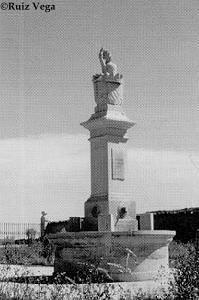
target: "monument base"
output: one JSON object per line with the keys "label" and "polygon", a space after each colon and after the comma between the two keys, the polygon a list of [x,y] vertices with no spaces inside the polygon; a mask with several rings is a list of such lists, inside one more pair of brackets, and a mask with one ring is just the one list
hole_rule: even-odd
{"label": "monument base", "polygon": [[[85,203],[85,215],[89,220],[90,224],[96,225],[96,231],[134,231],[138,230],[138,226],[136,218],[136,206],[135,202],[128,199],[128,196],[124,197],[125,200],[121,200],[119,195],[106,195],[104,196],[100,196],[90,197]],[[122,209],[126,210],[125,211],[124,215],[119,215]],[[90,231],[89,226],[87,226],[89,232]],[[108,212],[111,211],[111,213]]]}
{"label": "monument base", "polygon": [[168,269],[168,246],[176,233],[172,231],[168,231],[157,230],[153,231],[118,232],[68,232],[64,233],[50,234],[49,238],[56,247],[55,255],[54,270],[55,273],[59,273],[66,272],[66,275],[74,279],[73,270],[80,271],[85,268],[85,264],[94,266],[109,277],[112,281],[127,282],[152,280],[157,277],[161,267]]}

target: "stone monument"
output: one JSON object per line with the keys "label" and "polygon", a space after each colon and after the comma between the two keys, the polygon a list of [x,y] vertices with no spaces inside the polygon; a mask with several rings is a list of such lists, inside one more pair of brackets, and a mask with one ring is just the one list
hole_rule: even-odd
{"label": "stone monument", "polygon": [[99,53],[99,58],[102,70],[102,74],[93,75],[94,94],[96,105],[94,112],[89,119],[80,124],[90,131],[91,181],[91,194],[89,199],[85,203],[85,218],[72,217],[67,221],[63,222],[64,226],[60,232],[48,233],[48,237],[56,247],[54,268],[55,273],[66,272],[70,278],[76,269],[78,271],[88,262],[97,262],[98,268],[105,270],[109,277],[114,281],[139,281],[152,280],[157,276],[161,266],[168,268],[168,244],[176,233],[172,231],[152,230],[153,227],[148,228],[148,222],[143,218],[144,225],[143,228],[148,230],[138,230],[135,203],[133,196],[126,182],[126,174],[125,170],[127,165],[126,148],[128,139],[127,131],[136,124],[128,119],[122,108],[123,98],[123,79],[117,70],[117,66],[112,62],[110,53],[102,48]]}
{"label": "stone monument", "polygon": [[132,194],[126,184],[126,144],[128,140],[127,134],[127,130],[136,124],[129,120],[123,111],[122,106],[123,101],[122,84],[123,86],[122,77],[117,71],[117,66],[112,63],[110,53],[102,48],[99,53],[99,58],[102,68],[102,74],[94,75],[93,78],[95,101],[97,105],[95,111],[87,121],[80,124],[90,131],[91,171],[91,197],[85,202],[85,216],[93,220],[93,224],[98,222],[98,231],[108,231],[106,230],[116,231],[137,230],[135,203],[132,199]]}

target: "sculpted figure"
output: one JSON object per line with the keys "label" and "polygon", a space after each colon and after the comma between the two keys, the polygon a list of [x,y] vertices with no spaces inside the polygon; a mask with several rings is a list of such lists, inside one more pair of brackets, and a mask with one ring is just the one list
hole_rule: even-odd
{"label": "sculpted figure", "polygon": [[96,79],[100,77],[103,77],[105,80],[118,82],[122,79],[122,75],[118,74],[117,71],[117,67],[112,61],[110,52],[101,48],[99,54],[99,58],[102,70],[102,75],[95,74],[94,79]]}
{"label": "sculpted figure", "polygon": [[110,52],[101,48],[99,52],[99,59],[102,71],[102,73],[101,74],[97,74],[93,76],[94,89],[95,97],[95,102],[99,105],[109,104],[116,105],[121,105],[123,101],[122,82],[122,75],[117,72],[117,67],[112,61]]}
{"label": "sculpted figure", "polygon": [[102,69],[102,73],[107,77],[111,77],[114,78],[114,77],[117,73],[117,66],[113,63],[112,63],[111,59],[111,55],[108,51],[101,48],[99,54],[99,58]]}

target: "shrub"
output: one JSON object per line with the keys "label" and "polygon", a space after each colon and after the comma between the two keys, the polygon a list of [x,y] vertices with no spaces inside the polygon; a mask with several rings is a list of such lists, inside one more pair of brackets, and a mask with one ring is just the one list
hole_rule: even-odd
{"label": "shrub", "polygon": [[40,242],[34,242],[29,245],[16,245],[18,246],[12,245],[5,245],[5,247],[1,248],[0,257],[0,263],[9,264],[31,265],[49,265],[49,260],[47,255],[46,258],[44,254],[45,250],[43,244]]}
{"label": "shrub", "polygon": [[28,241],[28,242],[32,242],[35,238],[37,232],[36,231],[34,228],[30,228],[26,230],[26,234]]}
{"label": "shrub", "polygon": [[174,269],[174,281],[170,282],[170,288],[174,296],[174,299],[199,299],[199,253],[195,250],[194,244],[189,243],[187,244],[176,244],[176,249],[174,248],[171,254],[172,258],[171,261],[171,265]]}

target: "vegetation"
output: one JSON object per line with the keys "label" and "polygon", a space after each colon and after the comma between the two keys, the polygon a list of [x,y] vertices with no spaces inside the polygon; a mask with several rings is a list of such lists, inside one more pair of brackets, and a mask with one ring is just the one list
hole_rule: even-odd
{"label": "vegetation", "polygon": [[35,238],[37,232],[36,231],[34,228],[30,228],[26,230],[26,234],[28,241],[28,243],[32,242]]}
{"label": "vegetation", "polygon": [[52,265],[53,261],[53,254],[50,245],[44,245],[42,242],[38,241],[32,241],[31,239],[31,243],[27,244],[16,245],[6,244],[4,247],[0,248],[0,264],[9,264],[28,265]]}
{"label": "vegetation", "polygon": [[175,299],[191,299],[189,300],[199,299],[199,252],[194,246],[194,244],[189,243],[184,245],[182,244],[175,244],[171,246],[173,248],[173,252],[171,252],[171,256],[170,263],[172,268],[174,268],[174,281],[170,283],[170,288],[172,291]]}

